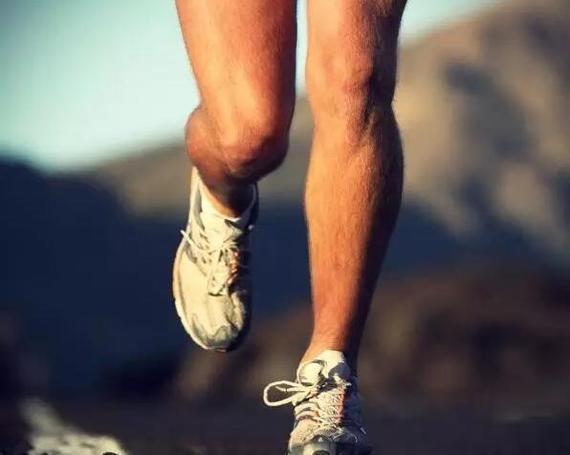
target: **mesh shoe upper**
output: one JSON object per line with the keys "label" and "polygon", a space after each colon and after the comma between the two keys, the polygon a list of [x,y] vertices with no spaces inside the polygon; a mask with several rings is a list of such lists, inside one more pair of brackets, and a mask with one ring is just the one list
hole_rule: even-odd
{"label": "mesh shoe upper", "polygon": [[173,275],[173,288],[178,314],[186,330],[197,344],[206,349],[225,351],[235,348],[246,334],[249,324],[251,300],[251,279],[248,265],[249,259],[249,234],[257,217],[258,205],[256,191],[248,222],[243,229],[228,220],[224,220],[221,231],[213,233],[206,229],[200,217],[202,195],[198,174],[194,173],[190,198],[190,212],[187,228],[182,232],[183,238],[177,251]]}
{"label": "mesh shoe upper", "polygon": [[[357,388],[356,378],[352,375],[342,353],[335,351],[326,351],[312,361],[299,366],[296,382],[280,381],[268,385],[264,392],[264,402],[271,407],[290,403],[295,407],[295,425],[290,437],[289,446],[290,453],[306,453],[305,447],[316,445],[322,442],[350,448],[346,453],[362,454],[370,452],[370,446],[365,432],[362,427],[361,404]],[[269,396],[276,392],[286,396],[279,400],[272,400]]]}

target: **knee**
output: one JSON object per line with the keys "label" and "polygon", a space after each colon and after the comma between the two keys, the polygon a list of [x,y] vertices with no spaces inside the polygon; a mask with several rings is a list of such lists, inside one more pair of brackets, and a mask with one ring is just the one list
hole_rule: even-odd
{"label": "knee", "polygon": [[380,115],[387,110],[391,112],[396,83],[396,37],[393,45],[386,46],[342,44],[337,47],[333,46],[334,52],[329,48],[316,51],[307,63],[306,80],[308,96],[316,123],[330,121],[342,124],[344,128],[362,128],[362,125],[372,121],[376,114]]}
{"label": "knee", "polygon": [[247,100],[247,104],[235,107],[230,115],[225,116],[224,120],[219,123],[216,135],[218,149],[226,167],[226,171],[233,177],[240,180],[255,181],[264,176],[279,166],[285,158],[288,146],[288,137],[293,108],[294,100],[289,100],[281,104],[267,101],[261,98]]}

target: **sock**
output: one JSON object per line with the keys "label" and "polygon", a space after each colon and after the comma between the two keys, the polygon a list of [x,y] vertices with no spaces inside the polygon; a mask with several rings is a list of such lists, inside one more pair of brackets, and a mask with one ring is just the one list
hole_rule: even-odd
{"label": "sock", "polygon": [[253,196],[251,201],[247,208],[237,217],[229,217],[219,212],[214,206],[207,191],[201,186],[200,189],[202,197],[201,200],[201,219],[207,229],[216,232],[224,232],[227,227],[225,221],[229,221],[234,226],[241,230],[245,229],[249,221],[252,209],[257,197],[255,186],[252,186],[253,192]]}

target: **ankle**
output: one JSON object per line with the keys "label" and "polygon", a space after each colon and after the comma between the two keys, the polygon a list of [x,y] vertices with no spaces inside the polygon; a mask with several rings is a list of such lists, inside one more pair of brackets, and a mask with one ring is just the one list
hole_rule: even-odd
{"label": "ankle", "polygon": [[212,210],[224,217],[231,218],[241,217],[253,204],[256,194],[256,190],[254,185],[249,185],[232,188],[231,191],[221,192],[217,192],[208,187],[201,181],[200,189],[204,197],[206,204],[210,206]]}

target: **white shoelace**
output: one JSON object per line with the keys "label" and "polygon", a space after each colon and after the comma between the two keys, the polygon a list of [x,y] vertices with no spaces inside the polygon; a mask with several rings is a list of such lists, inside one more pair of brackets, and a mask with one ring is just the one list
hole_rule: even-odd
{"label": "white shoelace", "polygon": [[[181,234],[190,246],[199,252],[200,258],[210,266],[207,275],[207,283],[208,292],[213,295],[219,295],[224,289],[229,287],[237,277],[240,268],[243,270],[247,268],[241,261],[240,256],[245,251],[240,248],[233,233],[230,233],[218,246],[205,248],[192,239],[187,231],[181,230]],[[204,232],[203,237],[207,238]],[[207,262],[204,258],[208,258]]]}
{"label": "white shoelace", "polygon": [[[295,408],[295,415],[297,420],[303,417],[308,417],[320,426],[330,428],[338,428],[345,423],[352,422],[352,415],[355,410],[350,402],[345,401],[346,390],[352,385],[347,381],[338,379],[332,387],[326,388],[328,382],[322,381],[309,385],[304,385],[298,382],[286,381],[278,381],[271,383],[264,389],[263,398],[266,405],[272,407],[276,407],[291,403]],[[280,400],[270,400],[269,395],[272,389],[290,395]]]}

